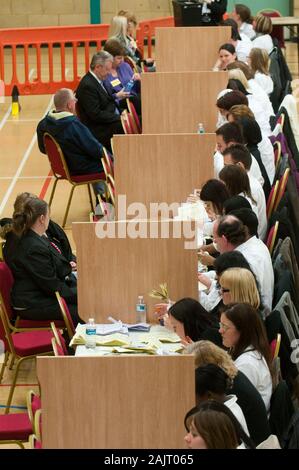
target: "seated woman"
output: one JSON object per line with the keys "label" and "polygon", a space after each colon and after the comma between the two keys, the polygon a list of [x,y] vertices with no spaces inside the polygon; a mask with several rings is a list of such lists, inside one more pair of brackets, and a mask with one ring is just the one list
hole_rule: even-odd
{"label": "seated woman", "polygon": [[232,14],[232,18],[237,22],[240,33],[241,34],[245,34],[251,41],[255,36],[256,34],[253,28],[252,24],[252,20],[251,11],[248,6],[241,4],[235,4],[234,10],[233,10]]}
{"label": "seated woman", "polygon": [[260,393],[265,404],[267,412],[270,408],[270,401],[272,393],[271,362],[271,353],[264,325],[257,311],[249,304],[242,303],[238,304],[232,304],[228,305],[226,310],[221,315],[219,332],[222,336],[223,345],[228,348],[237,368],[243,372]]}
{"label": "seated woman", "polygon": [[252,43],[250,39],[244,34],[239,31],[237,22],[233,18],[229,18],[221,22],[221,26],[231,26],[231,38],[229,42],[234,45],[236,52],[237,60],[246,62],[250,51],[252,47]]}
{"label": "seated woman", "polygon": [[240,424],[231,411],[225,405],[214,400],[209,400],[201,404],[198,408],[194,408],[188,412],[185,418],[185,425],[188,433],[185,437],[185,442],[188,448],[193,449],[228,449],[247,448],[251,449],[255,448],[254,444],[244,431]]}
{"label": "seated woman", "polygon": [[141,113],[140,88],[140,76],[138,73],[134,73],[132,69],[128,63],[124,62],[125,50],[122,44],[117,39],[110,39],[105,43],[104,50],[113,56],[113,60],[111,72],[108,75],[104,82],[108,89],[111,86],[112,92],[121,108],[126,108],[126,103],[123,98],[122,93],[130,81],[133,80],[133,86],[131,89],[129,98],[133,103],[139,116]]}
{"label": "seated woman", "polygon": [[119,41],[124,48],[125,53],[123,54],[130,57],[137,63],[139,59],[138,53],[136,53],[137,49],[137,45],[134,39],[128,36],[128,26],[127,17],[118,15],[112,18],[110,27],[108,35],[108,40],[115,39]]}
{"label": "seated woman", "polygon": [[13,216],[13,231],[18,238],[15,248],[15,253],[11,260],[10,267],[15,280],[11,295],[12,306],[16,313],[23,319],[42,320],[56,320],[61,319],[61,312],[55,294],[57,290],[67,303],[75,325],[83,320],[78,317],[77,306],[77,285],[76,280],[72,274],[72,268],[69,261],[50,242],[48,238],[44,236],[49,224],[49,208],[46,202],[37,198],[29,198],[24,203],[21,212],[15,212]]}
{"label": "seated woman", "polygon": [[204,202],[204,206],[208,217],[211,223],[205,223],[203,229],[203,235],[212,235],[213,231],[213,224],[216,219],[218,215],[223,215],[223,205],[226,200],[230,197],[227,189],[224,183],[216,179],[209,179],[202,187],[200,193],[200,200]]}
{"label": "seated woman", "polygon": [[250,269],[238,267],[233,267],[225,270],[219,277],[219,287],[222,299],[224,305],[228,305],[234,303],[249,303],[254,309],[259,310],[261,306],[259,290],[258,291],[257,282],[254,275]]}
{"label": "seated woman", "polygon": [[198,341],[187,346],[184,354],[193,354],[195,361],[195,368],[210,364],[214,364],[220,367],[226,373],[230,380],[231,384],[228,392],[237,396],[237,401],[243,412],[248,428],[250,436],[257,445],[268,438],[270,434],[270,429],[265,406],[260,394],[252,384],[248,378],[242,372],[238,370],[229,354],[221,348],[209,341]]}
{"label": "seated woman", "polygon": [[273,81],[269,73],[270,60],[267,52],[265,49],[257,48],[253,48],[250,53],[248,59],[248,63],[254,75],[255,80],[269,96],[273,91],[274,86]]}
{"label": "seated woman", "polygon": [[227,69],[227,65],[236,60],[236,53],[234,45],[229,43],[226,43],[221,46],[218,51],[219,57],[213,69],[213,71],[220,71],[225,70]]}
{"label": "seated woman", "polygon": [[[265,134],[261,133],[262,140],[256,144],[260,153],[260,156],[268,176],[270,184],[272,184],[274,178],[275,172],[275,167],[274,150],[272,144],[270,140]],[[237,105],[239,106],[234,106],[230,109],[227,117],[229,122],[234,122],[239,123],[243,117],[250,119],[255,122],[254,126],[257,128],[258,124],[256,123],[254,115],[248,106],[242,105]],[[257,174],[253,174],[255,178],[259,179]],[[253,163],[257,164],[256,159]],[[259,174],[261,177],[261,173],[259,169]],[[263,179],[262,183],[265,181]]]}
{"label": "seated woman", "polygon": [[256,38],[252,42],[252,48],[261,48],[266,50],[269,55],[274,46],[272,38],[270,35],[272,31],[272,21],[270,17],[260,14],[255,17],[253,21],[253,28],[256,33]]}
{"label": "seated woman", "polygon": [[218,281],[223,273],[230,268],[242,268],[247,269],[251,271],[250,265],[244,257],[242,253],[235,251],[227,252],[222,254],[216,258],[213,265],[216,273],[215,279],[212,279],[208,276],[204,274],[198,274],[198,280],[208,287],[206,291],[201,291],[199,300],[202,306],[209,312],[215,314],[219,319],[218,314],[220,317],[219,310],[223,304],[222,297]]}
{"label": "seated woman", "polygon": [[223,167],[219,174],[219,178],[223,181],[227,188],[230,197],[233,197],[239,195],[247,199],[250,204],[252,209],[258,217],[258,210],[256,202],[253,197],[251,192],[249,179],[246,170],[240,166],[231,164],[233,165],[227,165]]}
{"label": "seated woman", "polygon": [[[59,225],[50,219],[48,228],[44,235],[48,237],[49,241],[53,244],[70,263],[74,272],[76,269],[76,257],[73,255],[69,241],[66,234]],[[12,256],[14,256],[15,251],[15,247],[18,242],[18,238],[13,231],[12,220],[11,218],[0,219],[1,230],[0,231],[0,236],[6,241],[3,250],[3,255],[6,263],[10,266]],[[25,201],[31,198],[37,198],[37,196],[29,192],[25,192],[18,195],[14,204],[14,212],[22,212]]]}
{"label": "seated woman", "polygon": [[173,329],[180,337],[183,341],[188,342],[197,341],[201,339],[208,339],[221,346],[221,338],[219,337],[219,333],[217,329],[218,321],[203,308],[198,301],[190,298],[183,298],[170,307],[168,313],[169,317],[165,325]]}
{"label": "seated woman", "polygon": [[238,420],[246,434],[249,435],[248,429],[244,415],[239,405],[238,404],[236,395],[229,395],[228,391],[231,385],[229,377],[223,369],[213,363],[198,367],[195,371],[195,379],[196,401],[197,406],[208,400],[215,400],[227,406]]}

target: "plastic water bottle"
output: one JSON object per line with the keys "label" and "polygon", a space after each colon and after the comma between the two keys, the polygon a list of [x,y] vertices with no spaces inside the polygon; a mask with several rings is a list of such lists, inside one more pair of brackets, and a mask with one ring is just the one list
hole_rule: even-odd
{"label": "plastic water bottle", "polygon": [[90,318],[88,321],[88,323],[86,325],[86,342],[85,344],[87,349],[88,348],[94,349],[96,346],[96,327],[95,323],[94,318]]}
{"label": "plastic water bottle", "polygon": [[198,134],[203,134],[205,133],[205,129],[204,128],[203,123],[199,123],[198,126]]}
{"label": "plastic water bottle", "polygon": [[134,81],[135,80],[131,79],[130,80],[125,86],[125,87],[124,91],[126,92],[130,92],[132,89],[134,85]]}
{"label": "plastic water bottle", "polygon": [[136,306],[136,323],[146,323],[146,305],[144,301],[144,299],[142,295],[140,295],[139,297],[138,295],[138,300]]}

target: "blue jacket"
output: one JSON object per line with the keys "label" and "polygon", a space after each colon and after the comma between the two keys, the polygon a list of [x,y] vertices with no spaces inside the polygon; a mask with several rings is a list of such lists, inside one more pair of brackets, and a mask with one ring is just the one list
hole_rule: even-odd
{"label": "blue jacket", "polygon": [[47,132],[54,137],[60,146],[64,155],[71,175],[76,175],[97,173],[103,171],[101,163],[101,158],[103,155],[103,147],[95,138],[90,131],[76,116],[69,113],[50,111],[46,117],[39,122],[37,129],[38,145],[41,152],[46,153],[43,140],[44,133]]}

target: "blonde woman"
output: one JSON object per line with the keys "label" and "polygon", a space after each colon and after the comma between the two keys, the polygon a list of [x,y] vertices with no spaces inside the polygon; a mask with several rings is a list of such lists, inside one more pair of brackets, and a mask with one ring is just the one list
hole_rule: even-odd
{"label": "blonde woman", "polygon": [[248,303],[257,310],[260,308],[260,297],[254,276],[249,270],[242,268],[229,268],[223,272],[219,279],[220,289],[224,305],[227,305],[233,303]]}
{"label": "blonde woman", "polygon": [[125,49],[125,54],[130,57],[136,62],[140,59],[136,56],[136,51],[137,47],[136,43],[134,39],[128,36],[128,27],[127,18],[124,16],[114,16],[112,19],[108,35],[108,39],[117,39]]}
{"label": "blonde woman", "polygon": [[256,445],[265,440],[269,437],[270,432],[265,405],[259,393],[246,376],[242,372],[238,370],[229,354],[225,351],[210,341],[199,341],[188,345],[185,351],[186,354],[193,354],[195,359],[195,368],[209,364],[213,364],[221,367],[231,380],[233,384],[228,393],[237,395],[237,402],[241,408],[245,417],[250,435]]}
{"label": "blonde woman", "polygon": [[270,35],[272,31],[272,23],[271,18],[263,15],[259,13],[253,21],[253,28],[255,31],[257,36],[252,42],[253,48],[261,48],[266,50],[269,55],[274,46],[272,38]]}
{"label": "blonde woman", "polygon": [[269,68],[270,62],[268,52],[264,49],[254,47],[251,51],[248,58],[248,63],[251,69],[254,74],[254,77],[256,81],[263,89],[268,95],[272,93],[274,85],[273,86],[273,81],[269,73]]}

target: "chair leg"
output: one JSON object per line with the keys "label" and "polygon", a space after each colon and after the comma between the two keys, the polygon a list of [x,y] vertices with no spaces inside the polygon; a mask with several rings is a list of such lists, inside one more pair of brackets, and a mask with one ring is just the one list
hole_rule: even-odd
{"label": "chair leg", "polygon": [[14,365],[15,357],[16,356],[12,355],[11,360],[9,367],[9,370],[13,370],[12,369]]}
{"label": "chair leg", "polygon": [[73,185],[72,187],[68,201],[66,210],[65,215],[63,221],[62,228],[66,227],[65,226],[69,211],[73,195],[74,190],[76,186]]}
{"label": "chair leg", "polygon": [[91,209],[92,212],[94,212],[94,208],[92,200],[92,196],[90,184],[87,184],[89,197]]}
{"label": "chair leg", "polygon": [[18,375],[20,366],[24,360],[28,359],[26,357],[18,360],[14,374],[14,375],[11,387],[10,388],[9,396],[7,402],[5,411],[5,415],[9,413],[10,406],[12,401],[13,395],[15,388]]}
{"label": "chair leg", "polygon": [[58,180],[56,177],[55,180],[51,193],[49,202],[49,206],[50,208],[54,197],[54,195],[58,181]]}
{"label": "chair leg", "polygon": [[1,368],[0,377],[0,384],[1,384],[3,377],[5,368],[7,364],[9,356],[9,352],[7,351],[6,350],[4,357],[4,361]]}

